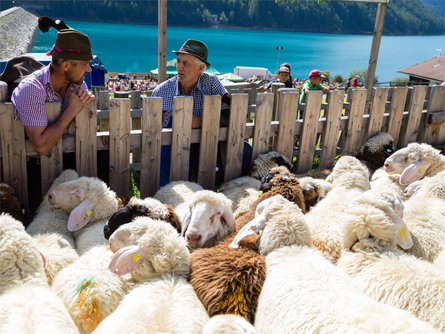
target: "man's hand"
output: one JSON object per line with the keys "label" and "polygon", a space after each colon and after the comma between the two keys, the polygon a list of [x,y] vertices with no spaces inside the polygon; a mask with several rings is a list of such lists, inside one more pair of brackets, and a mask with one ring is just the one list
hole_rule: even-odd
{"label": "man's hand", "polygon": [[79,87],[77,91],[72,87],[70,87],[69,90],[68,95],[69,93],[67,109],[72,110],[76,114],[82,110],[86,103],[90,102],[90,101],[94,100],[95,96],[90,92]]}
{"label": "man's hand", "polygon": [[192,116],[192,128],[200,128],[202,125],[202,118],[198,116]]}
{"label": "man's hand", "polygon": [[87,90],[81,89],[83,88],[78,88],[77,93],[77,94],[82,102],[82,103],[86,104],[94,100],[95,99],[95,95],[91,92]]}

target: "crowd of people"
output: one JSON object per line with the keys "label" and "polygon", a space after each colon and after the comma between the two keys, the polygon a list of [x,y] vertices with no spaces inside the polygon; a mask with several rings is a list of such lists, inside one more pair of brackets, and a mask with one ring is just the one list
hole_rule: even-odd
{"label": "crowd of people", "polygon": [[104,87],[109,91],[124,91],[137,90],[145,92],[145,91],[152,90],[157,87],[157,78],[145,76],[144,78],[139,79],[135,77],[130,78],[130,76],[126,76],[123,78],[116,76],[108,79]]}

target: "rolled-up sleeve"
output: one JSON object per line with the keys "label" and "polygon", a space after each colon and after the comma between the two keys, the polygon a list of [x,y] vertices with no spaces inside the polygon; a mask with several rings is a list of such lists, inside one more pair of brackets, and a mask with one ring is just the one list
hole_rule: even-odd
{"label": "rolled-up sleeve", "polygon": [[20,120],[24,126],[47,126],[48,124],[45,106],[46,92],[44,87],[37,80],[31,81],[26,80],[21,82],[17,88],[12,92],[11,101],[14,105],[16,109],[14,118]]}

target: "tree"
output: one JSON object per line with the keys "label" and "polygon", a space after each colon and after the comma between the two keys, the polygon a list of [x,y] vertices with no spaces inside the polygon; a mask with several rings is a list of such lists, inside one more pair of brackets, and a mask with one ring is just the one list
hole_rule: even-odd
{"label": "tree", "polygon": [[344,78],[339,74],[336,74],[336,75],[332,77],[332,82],[338,83],[342,83],[344,82]]}

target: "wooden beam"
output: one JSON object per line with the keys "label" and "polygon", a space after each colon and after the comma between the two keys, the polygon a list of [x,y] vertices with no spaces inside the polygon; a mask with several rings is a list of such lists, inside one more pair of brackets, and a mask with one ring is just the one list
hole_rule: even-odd
{"label": "wooden beam", "polygon": [[159,84],[166,80],[166,58],[167,36],[167,0],[158,0],[158,84]]}
{"label": "wooden beam", "polygon": [[378,57],[379,50],[383,28],[384,23],[384,19],[387,3],[379,3],[377,10],[375,24],[373,34],[373,39],[371,48],[369,61],[367,74],[365,86],[368,92],[367,95],[367,101],[370,101],[372,92],[373,83],[375,75],[376,68]]}

